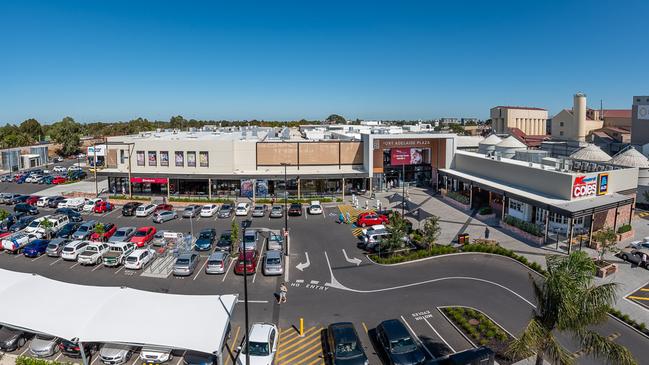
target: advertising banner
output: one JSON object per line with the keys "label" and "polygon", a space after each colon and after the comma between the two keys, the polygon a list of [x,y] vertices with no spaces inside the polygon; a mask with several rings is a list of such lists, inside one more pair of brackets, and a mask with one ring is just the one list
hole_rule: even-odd
{"label": "advertising banner", "polygon": [[[253,186],[255,185],[255,181],[252,179],[242,179],[240,187],[240,195],[244,197],[253,198]],[[265,197],[269,196],[268,185],[268,180],[256,180],[256,198]]]}
{"label": "advertising banner", "polygon": [[208,156],[209,156],[207,151],[201,151],[199,154],[199,161],[200,167],[209,167],[209,160]]}
{"label": "advertising banner", "polygon": [[422,149],[418,148],[391,148],[390,163],[392,166],[411,165],[415,165],[423,163],[423,156]]}
{"label": "advertising banner", "polygon": [[184,165],[184,152],[182,151],[176,151],[175,154],[175,166],[179,167],[183,167]]}
{"label": "advertising banner", "polygon": [[145,155],[144,151],[138,151],[136,152],[137,166],[145,166]]}
{"label": "advertising banner", "polygon": [[160,165],[163,166],[169,166],[169,155],[168,151],[160,151]]}
{"label": "advertising banner", "polygon": [[148,162],[149,166],[157,166],[157,152],[155,151],[149,151],[148,154]]}
{"label": "advertising banner", "polygon": [[188,167],[196,167],[196,152],[190,151],[192,152],[187,152],[187,163]]}

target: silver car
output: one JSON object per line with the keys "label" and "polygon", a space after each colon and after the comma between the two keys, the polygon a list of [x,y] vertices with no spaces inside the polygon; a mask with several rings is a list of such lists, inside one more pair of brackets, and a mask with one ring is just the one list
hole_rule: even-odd
{"label": "silver car", "polygon": [[230,255],[226,252],[218,251],[211,254],[208,259],[205,269],[205,274],[221,274],[225,273],[225,272],[230,260]]}
{"label": "silver car", "polygon": [[239,245],[239,252],[255,250],[257,249],[257,245],[258,233],[255,231],[249,230],[245,232],[242,242]]}
{"label": "silver car", "polygon": [[109,243],[114,242],[128,242],[133,235],[134,235],[136,231],[136,227],[119,227],[115,232],[109,239],[108,241]]}
{"label": "silver car", "polygon": [[202,206],[198,205],[189,205],[184,208],[182,215],[183,218],[193,218],[198,216],[201,210]]}
{"label": "silver car", "polygon": [[270,215],[268,215],[272,218],[279,218],[283,217],[284,210],[282,206],[275,205],[277,206],[273,206],[270,212]]}
{"label": "silver car", "polygon": [[271,232],[267,239],[267,249],[268,251],[275,250],[279,250],[279,251],[283,250],[283,238],[281,235],[277,234]]}
{"label": "silver car", "polygon": [[99,353],[100,358],[103,363],[109,365],[117,365],[122,364],[128,362],[132,355],[133,348],[129,346],[123,345],[109,344],[105,344],[101,349]]}
{"label": "silver car", "polygon": [[267,209],[267,206],[265,205],[255,205],[252,211],[252,217],[264,217],[266,213]]}
{"label": "silver car", "polygon": [[151,242],[152,246],[159,247],[164,246],[168,243],[167,242],[165,238],[165,232],[171,232],[168,230],[158,230],[154,236]]}
{"label": "silver car", "polygon": [[185,254],[181,254],[176,260],[174,264],[173,271],[173,276],[188,276],[192,275],[194,271],[198,264],[199,255],[195,253],[189,253]]}
{"label": "silver car", "polygon": [[272,250],[266,252],[263,263],[263,271],[264,275],[282,275],[284,270],[283,269],[283,256],[281,251],[276,250]]}
{"label": "silver car", "polygon": [[58,338],[52,336],[42,335],[37,335],[31,342],[29,346],[29,351],[31,355],[36,357],[43,358],[51,356],[58,352]]}
{"label": "silver car", "polygon": [[52,257],[60,257],[62,251],[66,244],[67,245],[70,241],[70,240],[63,238],[55,238],[51,240],[50,241],[47,247],[46,252],[47,256]]}
{"label": "silver car", "polygon": [[[153,218],[153,222],[157,223],[161,223],[179,218],[175,210],[171,210],[173,211],[159,211],[154,214]],[[183,216],[185,213],[185,211],[183,211]]]}

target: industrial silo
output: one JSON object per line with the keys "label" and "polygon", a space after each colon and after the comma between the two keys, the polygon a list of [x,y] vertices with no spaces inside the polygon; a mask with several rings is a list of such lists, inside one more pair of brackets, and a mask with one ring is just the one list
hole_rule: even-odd
{"label": "industrial silo", "polygon": [[496,145],[502,141],[503,140],[494,134],[492,134],[487,137],[478,143],[478,152],[486,155],[491,154],[495,151]]}
{"label": "industrial silo", "polygon": [[516,155],[516,151],[520,151],[527,150],[527,145],[526,145],[514,137],[510,136],[503,140],[495,146],[495,152],[504,158],[512,158]]}

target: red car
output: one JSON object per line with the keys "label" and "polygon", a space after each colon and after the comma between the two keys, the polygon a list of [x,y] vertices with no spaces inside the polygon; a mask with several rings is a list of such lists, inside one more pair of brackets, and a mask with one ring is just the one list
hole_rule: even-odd
{"label": "red car", "polygon": [[36,206],[37,200],[41,198],[39,197],[41,196],[33,195],[26,199],[25,203],[34,206]]}
{"label": "red car", "polygon": [[66,182],[67,180],[66,178],[59,176],[57,176],[52,180],[52,184],[61,184]]}
{"label": "red car", "polygon": [[93,212],[96,213],[103,213],[111,211],[114,209],[114,205],[108,202],[101,200],[103,201],[98,201],[93,208]]}
{"label": "red car", "polygon": [[105,242],[114,234],[117,229],[116,225],[112,223],[108,223],[104,224],[104,233],[100,234],[96,232],[91,235],[90,240],[95,241],[100,241]]}
{"label": "red car", "polygon": [[387,216],[378,214],[373,212],[368,212],[359,214],[356,224],[359,226],[363,227],[382,224],[386,224],[390,221]]}
{"label": "red car", "polygon": [[144,246],[152,240],[156,232],[156,228],[151,226],[144,226],[146,227],[141,227],[137,229],[135,234],[129,241],[133,243],[139,248]]}
{"label": "red car", "polygon": [[256,271],[259,258],[258,251],[256,250],[249,250],[251,251],[240,252],[234,269],[234,273],[241,275],[243,274],[244,266],[244,261],[245,259],[246,274],[254,274]]}
{"label": "red car", "polygon": [[172,204],[158,204],[154,210],[153,213],[155,213],[159,211],[171,211],[174,209]]}

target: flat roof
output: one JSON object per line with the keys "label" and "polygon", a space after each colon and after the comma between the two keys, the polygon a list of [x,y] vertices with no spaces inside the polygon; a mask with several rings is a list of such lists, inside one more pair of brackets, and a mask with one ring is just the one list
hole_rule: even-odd
{"label": "flat roof", "polygon": [[[244,130],[240,130],[192,131],[159,131],[143,132],[139,134],[133,135],[117,136],[108,138],[108,145],[112,142],[127,142],[150,141],[160,140],[161,141],[171,141],[180,140],[184,141],[199,140],[212,140],[216,141],[233,140],[237,140],[260,141],[267,137],[271,129],[269,128],[251,128]],[[257,135],[252,134],[255,130]]]}

